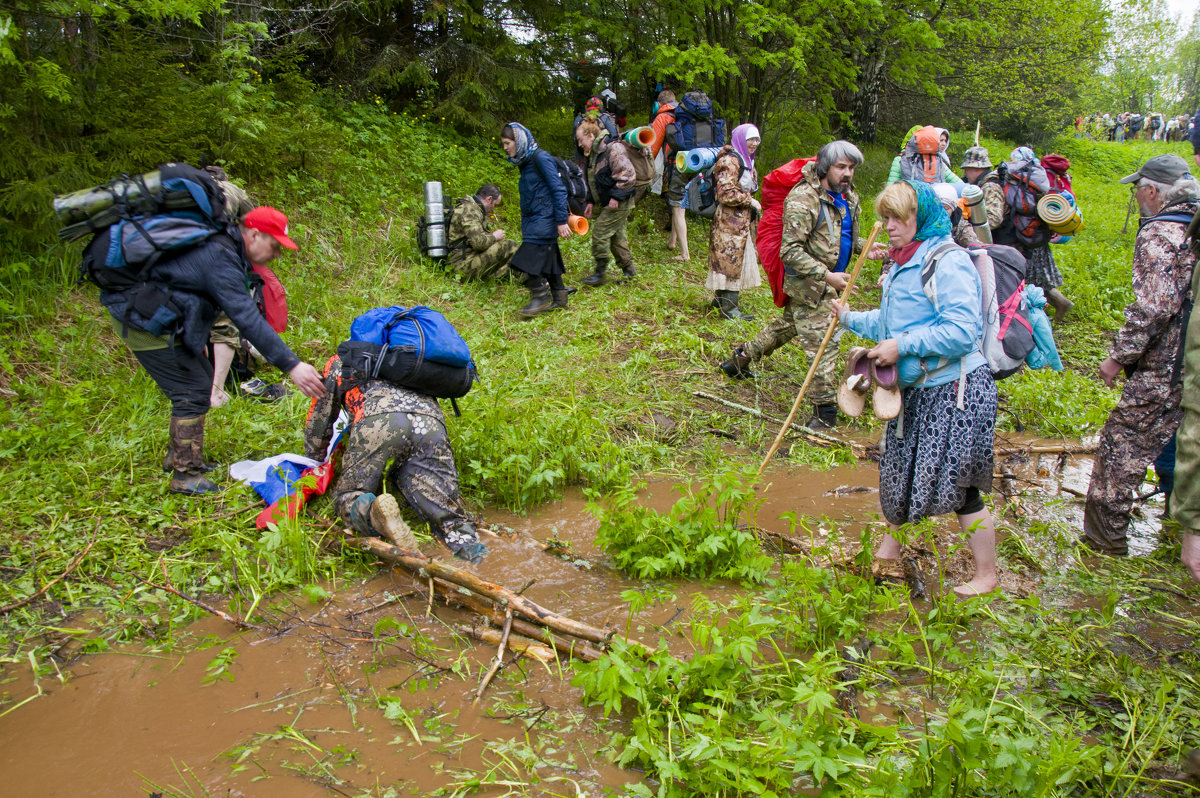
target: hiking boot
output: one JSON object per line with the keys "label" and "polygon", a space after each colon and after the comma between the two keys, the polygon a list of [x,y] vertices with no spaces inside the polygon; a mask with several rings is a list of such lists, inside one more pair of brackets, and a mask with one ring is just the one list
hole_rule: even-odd
{"label": "hiking boot", "polygon": [[569,289],[552,289],[551,293],[553,300],[551,310],[564,310],[568,309],[568,298],[570,294]]}
{"label": "hiking boot", "polygon": [[522,318],[529,319],[550,309],[552,304],[549,285],[544,280],[541,284],[530,287],[530,302],[517,312]]}
{"label": "hiking boot", "polygon": [[265,403],[273,403],[282,400],[288,391],[281,383],[268,383],[258,378],[254,378],[248,381],[240,383],[240,393],[249,397]]}
{"label": "hiking boot", "polygon": [[419,544],[411,529],[401,516],[397,501],[390,493],[377,496],[370,505],[369,514],[370,525],[375,532],[381,535],[402,550],[409,552],[419,552]]}
{"label": "hiking boot", "polygon": [[742,379],[753,378],[757,376],[754,372],[750,371],[749,367],[752,362],[752,358],[746,354],[743,346],[739,346],[733,352],[731,358],[721,363],[719,367],[726,375],[732,379]]}
{"label": "hiking boot", "polygon": [[219,492],[220,488],[213,482],[204,476],[203,444],[205,415],[185,418],[172,417],[170,423],[170,434],[168,454],[172,469],[172,475],[169,483],[168,492],[187,495],[205,495]]}
{"label": "hiking boot", "polygon": [[598,287],[604,285],[607,281],[607,262],[596,262],[594,273],[584,278],[581,282],[584,285],[590,287]]}
{"label": "hiking boot", "polygon": [[813,430],[821,431],[835,428],[837,425],[837,405],[817,405],[815,408],[815,415],[806,422],[804,426]]}

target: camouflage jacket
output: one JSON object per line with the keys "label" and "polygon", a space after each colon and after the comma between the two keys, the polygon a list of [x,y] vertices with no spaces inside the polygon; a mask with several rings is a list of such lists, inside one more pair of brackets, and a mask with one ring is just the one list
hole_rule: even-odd
{"label": "camouflage jacket", "polygon": [[621,202],[628,200],[634,193],[635,170],[623,144],[619,141],[609,139],[607,133],[602,132],[593,144],[592,152],[587,156],[586,175],[591,201],[596,207],[596,211],[614,198]]}
{"label": "camouflage jacket", "polygon": [[[804,296],[794,297],[807,306],[814,307],[833,292],[824,280],[826,275],[838,262],[843,216],[817,177],[815,161],[803,166],[803,178],[787,195],[783,212],[780,257],[788,276],[798,277],[804,286]],[[859,252],[864,243],[859,234],[860,201],[852,186],[845,196],[848,206],[848,217],[854,229],[854,245],[852,254]]]}
{"label": "camouflage jacket", "polygon": [[444,415],[436,399],[382,380],[358,381],[342,377],[342,361],[336,355],[327,362],[324,373],[325,395],[312,402],[305,430],[305,455],[314,459],[322,459],[328,446],[339,411],[345,409],[352,425],[368,417],[392,413],[405,413],[432,416],[444,425]]}
{"label": "camouflage jacket", "polygon": [[473,252],[483,252],[495,243],[495,238],[490,229],[483,206],[473,195],[456,199],[447,237],[450,262],[457,263]]}
{"label": "camouflage jacket", "polygon": [[[1159,372],[1169,379],[1184,332],[1182,328],[1182,306],[1191,286],[1196,257],[1186,245],[1187,226],[1178,222],[1161,220],[1146,222],[1138,232],[1133,255],[1132,278],[1135,300],[1125,308],[1125,321],[1114,339],[1111,357],[1124,366],[1140,371]],[[1195,201],[1186,201],[1161,209],[1160,214],[1170,213],[1195,214],[1198,206]]]}

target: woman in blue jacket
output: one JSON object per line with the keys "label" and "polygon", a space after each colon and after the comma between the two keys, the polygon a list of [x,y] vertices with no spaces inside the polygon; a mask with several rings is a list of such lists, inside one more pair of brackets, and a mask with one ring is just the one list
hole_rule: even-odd
{"label": "woman in blue jacket", "polygon": [[[880,465],[880,503],[890,528],[955,511],[976,561],[974,579],[953,589],[961,597],[985,594],[997,589],[994,522],[981,497],[992,485],[994,427],[998,403],[997,388],[978,344],[982,331],[980,279],[969,256],[952,242],[949,218],[932,188],[909,180],[888,186],[875,201],[876,214],[886,225],[894,267],[886,274],[880,309],[854,313],[840,300],[834,309],[842,324],[855,334],[879,342],[867,355],[877,366],[896,365],[904,406],[900,418],[890,421],[883,439],[884,453]],[[933,303],[922,286],[922,273],[932,252],[948,244],[952,247],[942,250],[929,285]],[[900,544],[888,534],[875,554],[883,560],[900,557]]]}
{"label": "woman in blue jacket", "polygon": [[561,279],[565,269],[557,239],[571,236],[568,225],[567,192],[559,176],[554,157],[539,147],[529,130],[519,123],[512,122],[504,127],[501,134],[501,143],[510,162],[519,167],[520,175],[518,186],[522,219],[522,243],[510,262],[511,268],[525,275],[525,285],[530,289],[530,302],[518,312],[523,318],[531,318],[550,309],[566,309],[568,291]]}

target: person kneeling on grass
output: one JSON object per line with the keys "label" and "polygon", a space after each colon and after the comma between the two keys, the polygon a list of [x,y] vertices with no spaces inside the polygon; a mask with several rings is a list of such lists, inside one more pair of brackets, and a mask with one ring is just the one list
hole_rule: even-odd
{"label": "person kneeling on grass", "polygon": [[339,411],[344,407],[350,416],[346,447],[332,498],[337,513],[350,528],[363,535],[382,537],[407,550],[418,551],[416,539],[401,517],[395,497],[382,492],[385,475],[390,487],[401,494],[410,507],[430,526],[431,532],[459,558],[478,563],[488,553],[462,503],[454,457],[447,434],[444,415],[436,399],[381,379],[356,379],[344,377],[341,357],[333,356],[324,371],[324,396],[312,403],[305,432],[305,455],[320,460],[325,456]]}
{"label": "person kneeling on grass", "polygon": [[[961,597],[985,594],[997,589],[994,522],[980,495],[991,490],[993,471],[993,440],[998,398],[996,386],[979,346],[982,329],[980,280],[969,256],[952,242],[950,220],[934,191],[925,184],[909,181],[888,185],[875,202],[876,215],[886,224],[894,266],[885,279],[880,309],[854,313],[843,300],[834,300],[833,312],[849,331],[879,343],[866,355],[878,366],[896,365],[903,396],[902,416],[887,423],[880,466],[880,504],[891,529],[954,510],[975,558],[976,570],[973,580],[953,589]],[[922,286],[922,272],[933,251],[949,244],[937,262],[936,305],[928,299]],[[888,534],[876,553],[881,560],[900,557],[900,543]]]}

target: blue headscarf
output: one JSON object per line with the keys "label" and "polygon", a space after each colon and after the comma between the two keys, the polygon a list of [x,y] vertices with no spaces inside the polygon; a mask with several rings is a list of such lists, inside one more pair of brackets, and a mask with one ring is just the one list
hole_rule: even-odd
{"label": "blue headscarf", "polygon": [[529,130],[518,122],[510,122],[506,127],[511,129],[513,133],[513,139],[517,145],[515,154],[507,158],[512,164],[520,166],[538,149],[538,145]]}
{"label": "blue headscarf", "polygon": [[907,180],[906,182],[913,188],[917,196],[917,229],[913,240],[927,240],[943,236],[951,235],[952,231],[949,217],[937,194],[930,185],[920,181]]}

